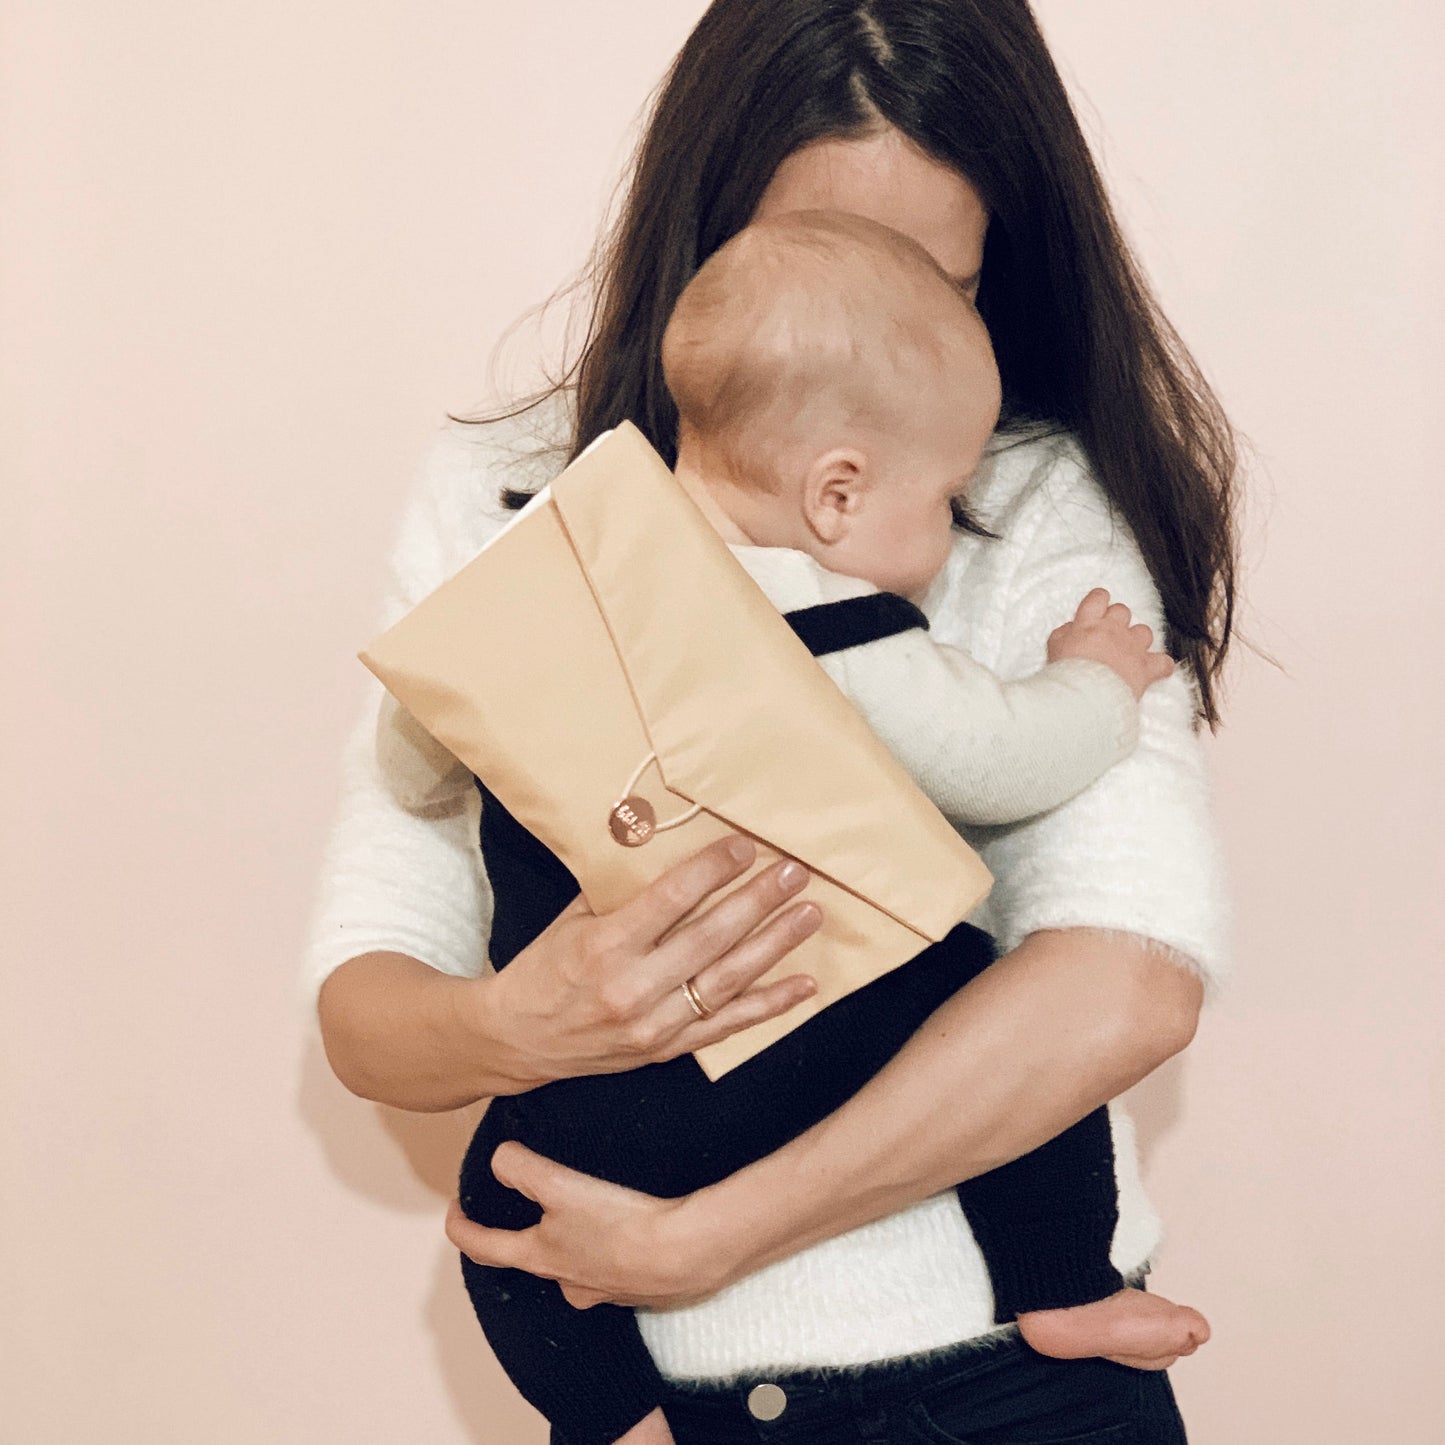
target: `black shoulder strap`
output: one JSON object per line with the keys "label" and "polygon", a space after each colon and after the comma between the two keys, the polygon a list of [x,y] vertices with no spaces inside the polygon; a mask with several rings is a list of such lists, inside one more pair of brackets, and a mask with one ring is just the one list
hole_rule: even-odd
{"label": "black shoulder strap", "polygon": [[815,657],[872,641],[917,627],[929,629],[928,617],[915,604],[898,594],[882,591],[785,612],[783,616]]}

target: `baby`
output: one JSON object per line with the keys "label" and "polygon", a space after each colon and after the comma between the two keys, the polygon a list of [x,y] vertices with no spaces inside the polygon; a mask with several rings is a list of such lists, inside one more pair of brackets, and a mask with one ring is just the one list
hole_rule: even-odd
{"label": "baby", "polygon": [[[972,526],[963,499],[998,419],[1001,387],[986,332],[974,308],[920,247],[884,226],[841,214],[797,213],[750,226],[712,256],[680,296],[662,344],[664,373],[679,410],[677,478],[823,666],[944,814],[959,824],[1001,824],[1032,815],[1074,796],[1135,746],[1138,697],[1173,668],[1144,628],[1097,590],[1049,637],[1046,665],[1031,677],[1003,683],[961,650],[932,641],[919,606],[949,558],[958,525]],[[817,1014],[746,1064],[709,1083],[689,1054],[627,1073],[561,1080],[491,1104],[461,1166],[462,1210],[482,1224],[515,1229],[535,1223],[541,1211],[490,1173],[491,1152],[511,1136],[564,1163],[661,1196],[689,1192],[775,1149],[855,1093],[942,1000],[977,975],[994,957],[988,936],[963,923],[914,960]],[[1124,1283],[1109,1258],[1118,1204],[1107,1110],[1102,1108],[1038,1150],[956,1188],[989,1270],[999,1322],[1013,1320],[1035,1350],[1058,1357],[1180,1354],[1208,1337],[1202,1316]],[[673,1311],[573,1310],[554,1282],[462,1258],[463,1276],[480,1322],[503,1368],[568,1445],[657,1445],[670,1440],[655,1362]],[[476,780],[482,795],[481,846],[495,898],[491,961],[503,969],[577,892],[575,878]]]}
{"label": "baby", "polygon": [[[985,328],[974,307],[918,244],[880,224],[842,213],[799,212],[752,225],[713,255],[684,290],[661,346],[666,380],[679,410],[677,477],[755,579],[785,612],[809,600],[810,584],[819,602],[892,593],[916,603],[925,598],[950,556],[958,526],[977,531],[963,500],[1000,415],[1000,382]],[[1153,634],[1099,588],[1048,639],[1046,667],[1019,682],[1001,682],[966,654],[913,629],[831,653],[820,661],[945,815],[965,825],[1015,822],[1077,794],[1135,745],[1138,697],[1174,669],[1166,654],[1148,651]],[[1055,1356],[1166,1354],[1207,1337],[1197,1312],[1130,1288],[1099,1295],[1062,1277],[1037,1291],[1070,1307],[1018,1310],[1019,1329],[1035,1350]],[[1019,1191],[994,1190],[985,1212],[970,1207],[968,1184],[959,1191],[986,1258],[1014,1226],[1021,1204],[1037,1228],[1040,1175],[1019,1170]],[[1042,1197],[1066,1200],[1094,1170],[1113,1171],[1105,1130],[1099,1158],[1059,1153]],[[1098,1278],[1108,1259],[1080,1262]]]}

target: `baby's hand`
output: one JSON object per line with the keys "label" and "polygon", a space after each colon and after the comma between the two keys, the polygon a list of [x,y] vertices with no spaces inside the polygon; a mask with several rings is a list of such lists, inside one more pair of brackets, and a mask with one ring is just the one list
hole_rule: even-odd
{"label": "baby's hand", "polygon": [[1050,662],[1068,658],[1086,658],[1105,663],[1120,675],[1138,700],[1150,685],[1169,676],[1174,669],[1174,662],[1165,653],[1149,651],[1153,638],[1152,630],[1144,623],[1130,625],[1131,612],[1123,603],[1110,603],[1108,590],[1096,587],[1082,600],[1073,618],[1054,630],[1048,637],[1047,655]]}
{"label": "baby's hand", "polygon": [[674,1438],[661,1408],[658,1407],[616,1440],[615,1445],[675,1445]]}

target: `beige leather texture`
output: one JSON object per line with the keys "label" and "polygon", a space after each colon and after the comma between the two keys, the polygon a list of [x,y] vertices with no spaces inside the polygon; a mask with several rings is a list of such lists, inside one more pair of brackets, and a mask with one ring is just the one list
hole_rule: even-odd
{"label": "beige leather texture", "polygon": [[[992,886],[987,869],[862,719],[738,561],[637,428],[625,422],[589,447],[470,562],[360,653],[360,658],[422,726],[477,774],[515,816],[563,860],[596,912],[615,910],[682,857],[733,830],[754,838],[759,854],[746,877],[788,854],[813,875],[803,893],[822,908],[822,926],[780,961],[769,977],[808,971],[819,981],[813,999],[697,1052],[700,1066],[713,1080],[762,1050],[822,1008],[909,959],[965,917]],[[629,791],[654,809],[658,827],[639,845],[619,842],[610,821],[638,767],[655,754]],[[695,805],[701,810],[678,826],[666,826]]]}

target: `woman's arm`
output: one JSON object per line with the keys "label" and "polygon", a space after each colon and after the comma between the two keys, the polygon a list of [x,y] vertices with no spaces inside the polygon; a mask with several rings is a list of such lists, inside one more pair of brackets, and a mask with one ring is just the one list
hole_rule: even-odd
{"label": "woman's arm", "polygon": [[1131,1086],[1192,1040],[1202,999],[1201,980],[1142,939],[1078,929],[1035,933],[942,1005],[885,1068],[840,1109],[788,1144],[717,1184],[678,1199],[659,1199],[577,1173],[509,1140],[493,1154],[496,1177],[544,1206],[541,1223],[523,1231],[487,1230],[451,1210],[447,1236],[475,1261],[527,1270],[559,1281],[568,1299],[579,1308],[604,1301],[667,1308],[705,1297],[769,1263],[898,1210],[1032,1150]]}
{"label": "woman's arm", "polygon": [[[497,1173],[548,1209],[540,1224],[515,1236],[487,1237],[449,1221],[448,1234],[466,1253],[555,1276],[578,1305],[605,1299],[664,1307],[700,1297],[768,1262],[896,1210],[1027,1152],[1135,1083],[1191,1040],[1206,989],[1221,974],[1223,886],[1186,668],[1150,688],[1140,703],[1140,741],[1134,753],[1069,802],[1033,820],[979,834],[977,842],[996,878],[988,919],[1006,954],[940,1008],[879,1075],[833,1115],[782,1149],[715,1186],[679,1200],[657,1201],[565,1170],[513,1143],[498,1149]],[[1065,455],[1042,482],[1007,500],[1006,529],[1019,554],[1005,575],[989,574],[987,558],[972,559],[965,575],[1007,592],[996,643],[979,635],[980,660],[1006,678],[1038,668],[1050,633],[1090,588],[1101,585],[1162,637],[1159,597],[1132,541],[1081,467]],[[940,633],[960,619],[935,617]]]}
{"label": "woman's arm", "polygon": [[469,983],[406,954],[377,950],[343,962],[323,981],[317,1004],[323,1046],[332,1070],[347,1089],[361,1097],[416,1112],[440,1112],[465,1106],[480,1099],[520,1091],[522,1079],[505,1071],[483,1046],[476,1032],[461,1024],[458,991]]}
{"label": "woman's arm", "polygon": [[[324,1044],[334,1072],[349,1089],[367,1098],[422,1112],[444,1111],[493,1095],[518,1093],[562,1077],[621,1071],[691,1052],[784,1011],[812,994],[815,985],[808,975],[792,975],[760,986],[756,981],[818,926],[822,916],[813,902],[783,906],[807,881],[806,871],[784,880],[785,859],[754,874],[679,929],[677,921],[750,867],[757,853],[752,842],[732,834],[679,861],[622,908],[596,916],[580,894],[504,971],[473,979],[452,977],[402,953],[378,951],[345,961],[323,982],[318,1004]],[[694,977],[716,1004],[705,1020],[696,1017],[681,991],[682,980]]]}
{"label": "woman's arm", "polygon": [[[1005,956],[942,1006],[883,1071],[841,1109],[789,1146],[696,1197],[694,1218],[730,1266],[729,1278],[899,1208],[1026,1153],[1133,1085],[1192,1040],[1205,992],[1222,974],[1224,889],[1202,751],[1194,725],[1196,694],[1188,669],[1177,668],[1140,699],[1137,749],[1069,802],[1025,822],[978,832],[975,839],[996,880],[987,914]],[[1007,679],[1028,675],[1044,662],[1049,636],[1090,588],[1103,586],[1161,639],[1166,635],[1158,592],[1128,529],[1114,516],[1072,444],[1061,442],[1013,493],[1004,474],[990,502],[993,527],[1009,539],[995,561],[985,539],[966,539],[975,552],[964,575],[1006,597],[996,634],[975,633],[980,660]],[[936,631],[963,630],[982,608],[935,617]],[[749,1222],[746,1242],[717,1231],[735,1209]]]}
{"label": "woman's arm", "polygon": [[[486,978],[492,900],[477,841],[478,797],[468,775],[447,776],[437,758],[412,749],[387,723],[387,695],[377,679],[358,666],[363,696],[339,758],[337,802],[320,864],[297,993],[298,1007],[319,1026],[328,1059],[341,1081],[355,1093],[399,1107],[427,1111],[457,1107],[504,1087],[504,1069],[491,1069],[481,1038],[458,1026],[454,1003]],[[389,554],[374,631],[389,627],[464,563],[501,519],[486,504],[492,480],[490,454],[449,426],[434,437],[415,474]]]}
{"label": "woman's arm", "polygon": [[886,1067],[846,1105],[789,1145],[690,1199],[701,1245],[711,1239],[725,1284],[798,1250],[888,1214],[1027,1153],[1126,1090],[1192,1041],[1204,992],[1200,980],[1140,940],[1079,929],[1036,932],[940,1007]]}
{"label": "woman's arm", "polygon": [[[479,798],[467,771],[407,728],[368,673],[362,707],[343,749],[339,801],[326,844],[298,986],[300,1009],[319,1024],[328,1060],[341,1082],[363,1097],[419,1112],[441,1111],[569,1075],[626,1069],[696,1049],[793,1006],[812,992],[812,980],[798,975],[753,987],[818,921],[814,905],[783,907],[801,884],[779,887],[776,867],[760,871],[658,947],[656,942],[678,919],[751,865],[714,845],[679,863],[624,909],[599,920],[579,900],[504,970],[495,974],[486,960],[492,901],[478,842]],[[442,431],[423,461],[392,550],[377,630],[389,626],[469,560],[505,517],[494,498],[502,469],[520,485],[548,478],[516,476],[516,445],[494,427]],[[679,984],[707,969],[701,988],[716,1010],[705,1024],[693,1017]]]}

